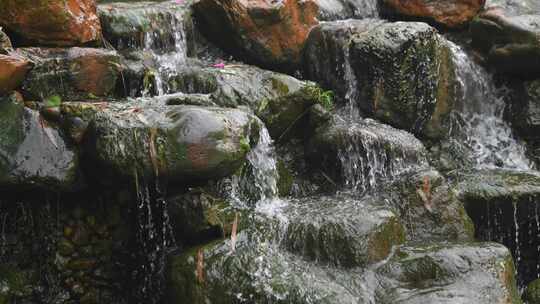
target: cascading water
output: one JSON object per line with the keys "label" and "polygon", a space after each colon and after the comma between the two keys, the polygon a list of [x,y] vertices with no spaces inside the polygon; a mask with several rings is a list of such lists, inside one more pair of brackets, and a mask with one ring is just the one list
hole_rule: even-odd
{"label": "cascading water", "polygon": [[167,202],[157,186],[153,189],[146,182],[143,177],[137,177],[136,184],[136,205],[134,209],[135,217],[135,246],[137,249],[133,256],[134,267],[132,273],[132,279],[138,288],[131,295],[134,301],[141,301],[145,303],[160,303],[164,288],[164,277],[167,254],[176,247],[168,213]]}
{"label": "cascading water", "polygon": [[[172,19],[171,21],[172,43],[161,39],[159,33],[153,32],[149,32],[145,33],[143,50],[151,54],[152,59],[154,62],[155,69],[152,74],[157,95],[163,95],[171,92],[168,83],[171,78],[177,75],[178,67],[186,61],[187,55],[187,44],[185,30],[183,22],[180,20]],[[144,97],[150,95],[147,89],[143,94]]]}
{"label": "cascading water", "polygon": [[381,182],[392,178],[408,171],[422,167],[427,165],[427,160],[423,152],[422,145],[411,135],[404,131],[399,131],[389,127],[379,125],[374,120],[366,119],[359,123],[349,123],[347,133],[344,137],[345,144],[338,150],[338,157],[341,164],[343,180],[346,188],[364,193],[368,190],[373,189]]}
{"label": "cascading water", "polygon": [[473,61],[463,48],[451,42],[448,42],[456,68],[457,87],[456,88],[457,102],[450,128],[450,139],[454,145],[459,145],[466,154],[465,157],[471,161],[476,168],[495,168],[499,167],[523,170],[531,169],[532,163],[526,156],[524,144],[515,138],[510,127],[503,119],[503,112],[505,107],[504,98],[504,90],[497,89],[493,83],[492,76],[487,73],[483,67]]}
{"label": "cascading water", "polygon": [[274,202],[278,196],[278,190],[277,183],[279,175],[277,169],[277,162],[272,140],[268,131],[265,126],[261,124],[258,141],[256,145],[247,155],[248,164],[239,176],[233,176],[222,181],[222,186],[228,194],[229,199],[236,205],[240,207],[247,207],[255,203],[256,205]]}
{"label": "cascading water", "polygon": [[358,83],[351,64],[350,59],[350,49],[348,46],[344,48],[344,59],[343,68],[345,73],[344,78],[347,84],[347,89],[345,97],[346,105],[345,109],[349,113],[343,113],[343,115],[347,115],[350,121],[357,121],[360,117],[360,112],[358,106],[357,99],[359,95],[358,88]]}

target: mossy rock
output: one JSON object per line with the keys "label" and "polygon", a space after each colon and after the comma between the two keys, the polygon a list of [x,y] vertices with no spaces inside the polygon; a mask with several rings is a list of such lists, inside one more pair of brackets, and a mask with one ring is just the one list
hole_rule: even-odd
{"label": "mossy rock", "polygon": [[453,88],[453,81],[454,75],[450,52],[447,45],[434,28],[424,23],[412,22],[395,22],[383,24],[364,34],[353,37],[350,52],[351,65],[354,72],[359,90],[358,106],[363,113],[376,118],[395,127],[407,130],[417,135],[436,139],[446,135],[445,123],[454,105]]}
{"label": "mossy rock", "polygon": [[257,118],[244,111],[233,109],[191,106],[136,103],[127,105],[109,106],[98,113],[90,124],[85,145],[88,152],[102,170],[94,172],[99,175],[122,179],[139,177],[154,178],[164,178],[170,181],[202,181],[231,175],[244,163],[249,147],[257,142],[260,122]]}
{"label": "mossy rock", "polygon": [[[319,123],[316,129],[311,130],[305,151],[312,166],[319,168],[335,181],[348,187],[360,191],[370,190],[374,185],[391,177],[398,175],[404,171],[427,167],[426,150],[422,143],[410,133],[370,119],[363,119],[356,122],[350,122],[335,114],[325,122]],[[310,117],[315,118],[316,114]]]}
{"label": "mossy rock", "polygon": [[411,172],[403,174],[388,186],[382,188],[383,196],[395,209],[398,213],[406,230],[406,237],[409,242],[422,244],[434,242],[455,241],[474,241],[475,228],[471,219],[467,213],[463,202],[455,192],[453,187],[449,184],[439,172],[431,169],[426,169],[418,172]]}
{"label": "mossy rock", "polygon": [[116,51],[94,48],[80,48],[76,47],[67,49],[53,48],[18,48],[16,52],[34,64],[22,85],[22,91],[27,99],[41,101],[56,95],[63,101],[83,101],[95,99],[112,99],[125,96],[123,90],[116,92],[117,87],[121,87],[123,66],[120,57]]}
{"label": "mossy rock", "polygon": [[[506,303],[521,304],[514,274],[514,267],[511,254],[504,246],[493,243],[474,243],[470,244],[441,245],[437,244],[421,247],[406,247],[398,249],[395,255],[384,265],[375,271],[383,278],[379,282],[381,291],[378,295],[378,303],[430,303],[443,303],[447,301],[459,301],[465,303],[491,303],[495,300]],[[438,286],[435,291],[433,286]]]}
{"label": "mossy rock", "polygon": [[390,209],[379,206],[376,200],[364,199],[359,199],[346,195],[338,195],[334,196],[308,197],[289,201],[283,212],[283,216],[287,218],[283,242],[285,248],[310,260],[345,268],[362,267],[381,261],[389,255],[393,247],[403,243],[405,239],[405,231],[398,218]]}

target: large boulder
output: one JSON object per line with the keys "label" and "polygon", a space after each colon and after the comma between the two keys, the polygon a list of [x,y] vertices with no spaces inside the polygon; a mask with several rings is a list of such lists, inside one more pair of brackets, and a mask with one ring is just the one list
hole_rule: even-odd
{"label": "large boulder", "polygon": [[30,63],[23,58],[14,54],[10,55],[4,55],[0,54],[0,95],[6,94],[6,93],[19,87],[22,83],[28,71],[31,67]]}
{"label": "large boulder", "polygon": [[62,100],[84,100],[109,97],[114,97],[117,87],[122,87],[122,79],[121,75],[123,67],[120,62],[120,57],[115,51],[93,48],[81,48],[76,47],[67,49],[53,48],[23,48],[17,49],[17,53],[33,63],[33,68],[28,74],[22,86],[23,94],[30,99],[41,100],[54,95],[60,96]]}
{"label": "large boulder", "polygon": [[48,190],[65,191],[75,190],[78,185],[78,173],[79,164],[76,150],[66,142],[57,127],[47,121],[36,111],[26,107],[13,95],[0,100],[0,187],[14,188],[20,190],[26,187],[37,187]]}
{"label": "large boulder", "polygon": [[331,22],[322,22],[311,30],[304,51],[304,62],[303,71],[305,76],[309,79],[316,81],[326,88],[332,89],[339,101],[354,99],[356,84],[356,79],[351,69],[349,51],[351,39],[356,35],[368,32],[372,29],[384,23],[386,21],[373,19],[359,20],[350,19],[346,20]]}
{"label": "large boulder", "polygon": [[107,3],[98,5],[98,14],[101,21],[104,38],[118,50],[138,48],[148,48],[163,51],[175,51],[176,43],[182,43],[183,50],[186,54],[189,50],[193,51],[193,37],[186,37],[193,33],[193,27],[190,7],[191,1],[183,1],[179,3],[172,1],[166,1],[164,2],[121,2]]}
{"label": "large boulder", "polygon": [[540,15],[524,15],[509,17],[500,9],[491,9],[481,14],[471,22],[470,30],[472,37],[473,46],[487,54],[490,65],[494,67],[497,71],[524,78],[536,78],[540,73],[540,43],[538,37],[540,34]]}
{"label": "large boulder", "polygon": [[158,104],[131,103],[122,105],[109,104],[104,106],[95,115],[86,134],[86,149],[90,156],[96,163],[95,173],[106,182],[108,177],[116,179],[141,177],[152,178],[162,178],[169,181],[190,181],[214,179],[230,175],[236,171],[244,162],[246,154],[251,150],[250,145],[257,142],[260,123],[255,117],[241,110],[210,107],[162,105]]}
{"label": "large boulder", "polygon": [[361,110],[368,115],[375,117],[398,128],[408,130],[416,134],[432,138],[437,138],[446,134],[445,121],[454,105],[453,90],[453,83],[454,73],[449,48],[445,41],[438,35],[436,30],[424,23],[408,22],[410,23],[396,22],[384,24],[373,29],[366,34],[353,37],[350,52],[351,65],[357,80],[357,84],[359,92],[358,105]]}
{"label": "large boulder", "polygon": [[437,0],[433,1],[425,0],[410,0],[406,1],[398,0],[382,0],[382,9],[385,14],[401,16],[408,18],[425,20],[429,22],[449,28],[460,28],[466,26],[484,6],[485,0]]}
{"label": "large boulder", "polygon": [[302,50],[310,29],[317,24],[318,6],[313,0],[301,1],[291,0],[277,1],[263,0],[249,1],[245,0],[237,1],[202,0],[194,4],[195,15],[198,21],[202,25],[201,30],[214,42],[240,58],[269,67],[275,67],[291,71],[300,63]]}
{"label": "large boulder", "polygon": [[312,30],[305,48],[304,67],[307,78],[320,82],[323,87],[334,90],[339,100],[346,100],[353,112],[359,110],[363,115],[376,118],[395,127],[407,130],[424,137],[439,138],[447,133],[444,125],[454,104],[453,84],[454,72],[448,44],[437,34],[435,29],[424,23],[410,22],[387,23],[379,20],[348,20],[322,23]]}
{"label": "large boulder", "polygon": [[3,0],[0,9],[0,25],[5,27],[8,32],[13,33],[17,45],[34,45],[36,44],[50,46],[71,46],[82,45],[98,41],[101,36],[101,29],[99,20],[96,13],[96,5],[94,0],[61,0],[35,1]]}

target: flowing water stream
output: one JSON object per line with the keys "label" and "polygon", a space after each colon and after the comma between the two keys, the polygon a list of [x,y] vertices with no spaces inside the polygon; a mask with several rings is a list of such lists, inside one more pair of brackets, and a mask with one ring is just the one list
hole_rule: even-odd
{"label": "flowing water stream", "polygon": [[456,68],[457,88],[456,86],[457,102],[450,128],[450,139],[454,145],[459,145],[465,153],[464,157],[468,159],[477,168],[505,168],[523,170],[532,169],[532,164],[526,155],[525,144],[515,137],[509,125],[503,118],[505,106],[505,91],[496,87],[491,75],[481,66],[475,62],[463,48],[451,42],[448,42]]}

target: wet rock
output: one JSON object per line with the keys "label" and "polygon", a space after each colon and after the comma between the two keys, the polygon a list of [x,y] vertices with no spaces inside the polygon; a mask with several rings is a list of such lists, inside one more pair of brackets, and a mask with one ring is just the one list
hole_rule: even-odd
{"label": "wet rock", "polygon": [[399,248],[393,257],[385,264],[375,271],[379,279],[378,284],[374,292],[377,296],[377,303],[477,303],[487,304],[495,302],[519,304],[521,302],[514,275],[514,267],[511,254],[503,245],[492,243],[475,243],[477,244],[435,245],[416,248],[412,247]]}
{"label": "wet rock", "polygon": [[35,65],[28,75],[22,88],[29,99],[42,100],[54,95],[60,96],[63,101],[74,100],[84,100],[109,97],[113,96],[117,87],[122,84],[120,57],[116,52],[103,49],[87,48],[76,48],[60,49],[30,48],[18,49],[17,53],[26,58]]}
{"label": "wet rock", "polygon": [[[482,171],[476,174],[468,174],[460,178],[457,188],[459,196],[465,201],[468,207],[473,207],[473,205],[479,205],[483,202],[485,204],[498,204],[496,203],[510,204],[514,201],[522,200],[526,201],[531,198],[533,198],[540,194],[540,177],[534,172],[503,170],[498,170]],[[527,215],[527,212],[522,213]]]}
{"label": "wet rock", "polygon": [[316,0],[319,7],[319,20],[328,21],[336,20],[353,19],[375,18],[379,16],[379,4],[377,0]]}
{"label": "wet rock", "polygon": [[304,53],[304,73],[307,78],[316,81],[326,88],[332,89],[340,101],[347,99],[354,98],[353,91],[356,85],[354,75],[350,67],[349,54],[350,40],[356,35],[368,32],[372,29],[383,24],[386,21],[380,20],[366,19],[368,20],[347,20],[332,22],[323,22],[312,29],[306,42]]}
{"label": "wet rock", "polygon": [[13,50],[12,44],[11,41],[7,35],[2,31],[2,27],[0,27],[0,54],[7,54]]}
{"label": "wet rock", "polygon": [[86,146],[88,152],[101,170],[97,170],[100,176],[106,176],[109,172],[113,178],[144,176],[148,178],[160,177],[170,181],[177,180],[185,181],[204,180],[223,177],[231,174],[241,166],[248,151],[252,140],[256,141],[260,122],[253,116],[241,110],[191,106],[169,106],[156,104],[132,103],[124,105],[110,104],[95,116],[89,127]]}
{"label": "wet rock", "polygon": [[307,77],[320,83],[325,88],[334,90],[339,101],[346,101],[349,105],[349,112],[356,112],[379,119],[396,127],[408,130],[418,135],[433,138],[438,138],[446,134],[444,124],[454,103],[453,90],[453,67],[448,46],[433,28],[424,23],[401,22],[389,23],[379,20],[347,20],[322,23],[313,29],[306,44],[304,59],[304,70]]}
{"label": "wet rock", "polygon": [[496,241],[505,245],[511,249],[515,257],[521,284],[536,278],[536,266],[539,261],[538,257],[540,253],[537,246],[540,242],[538,235],[540,231],[538,225],[540,213],[538,204],[540,203],[540,177],[537,172],[502,170],[491,170],[459,176],[457,187],[458,198],[464,202],[467,212],[475,224],[476,230],[476,237],[481,240]]}
{"label": "wet rock", "polygon": [[203,0],[194,4],[195,15],[200,24],[204,34],[214,42],[240,58],[269,67],[277,67],[291,72],[300,62],[302,49],[310,29],[317,23],[318,7],[314,0],[302,1],[288,0],[272,2],[267,0],[247,1],[229,1]]}
{"label": "wet rock", "polygon": [[[212,195],[201,189],[195,189],[183,194],[168,199],[168,208],[173,230],[178,243],[193,245],[202,243],[209,240],[230,236],[233,222],[237,213],[233,207],[217,196]],[[237,231],[241,231],[244,225],[240,213],[239,214],[240,219],[236,222],[239,224]]]}
{"label": "wet rock", "polygon": [[309,260],[313,260],[324,265],[329,264],[334,266],[347,268],[362,267],[381,261],[389,255],[393,247],[404,242],[405,238],[404,230],[398,218],[391,210],[375,200],[365,199],[360,199],[347,195],[335,195],[337,196],[309,197],[289,201],[288,206],[284,208],[282,216],[286,217],[286,227],[283,243],[285,247],[292,252],[302,256]]}
{"label": "wet rock", "polygon": [[19,87],[25,78],[28,71],[31,67],[30,63],[22,57],[15,55],[4,55],[0,54],[0,95],[3,95]]}
{"label": "wet rock", "polygon": [[513,126],[517,128],[521,136],[527,139],[530,139],[536,141],[540,140],[540,81],[538,80],[530,81],[520,82],[515,91],[515,95],[509,107],[510,114]]}
{"label": "wet rock", "polygon": [[464,207],[463,203],[455,193],[453,188],[440,173],[431,169],[426,169],[416,172],[408,172],[399,177],[389,185],[384,185],[378,190],[383,199],[379,199],[388,202],[399,216],[406,231],[406,238],[408,242],[418,244],[429,244],[436,242],[458,241],[462,242],[474,240],[475,228]]}
{"label": "wet rock", "polygon": [[0,187],[15,187],[19,189],[23,187],[37,187],[56,190],[73,190],[78,185],[78,158],[76,152],[64,139],[56,127],[47,121],[37,112],[24,107],[20,102],[15,101],[11,96],[0,101]]}
{"label": "wet rock", "polygon": [[313,130],[312,135],[307,144],[306,151],[311,163],[326,172],[331,178],[351,188],[361,191],[365,191],[374,187],[380,182],[398,175],[409,170],[423,167],[427,164],[425,148],[422,143],[411,134],[405,131],[396,129],[390,126],[382,124],[370,119],[361,120],[357,123],[350,123],[335,114],[332,119]]}
{"label": "wet rock", "polygon": [[498,8],[504,10],[505,14],[509,16],[523,15],[530,14],[540,14],[540,2],[533,0],[486,0],[485,6],[487,9],[494,8]]}
{"label": "wet rock", "polygon": [[32,1],[4,0],[0,9],[0,25],[5,27],[8,32],[13,33],[16,38],[17,45],[34,45],[36,44],[50,46],[71,46],[82,45],[95,42],[100,40],[101,32],[101,28],[99,20],[96,14],[96,5],[94,0],[56,0],[37,2]]}
{"label": "wet rock", "polygon": [[491,9],[479,15],[471,24],[470,30],[472,37],[473,46],[474,46],[487,54],[489,64],[498,71],[523,78],[534,78],[540,74],[540,45],[538,42],[538,36],[540,32],[540,15],[524,15],[511,17],[505,16],[503,11],[499,9]]}
{"label": "wet rock", "polygon": [[[168,266],[168,287],[167,295],[170,302],[182,300],[195,304],[201,304],[210,301],[214,302],[231,303],[235,301],[253,301],[257,303],[273,303],[277,302],[306,304],[316,300],[319,303],[345,303],[350,304],[358,302],[357,292],[361,288],[354,288],[352,277],[343,273],[308,263],[301,258],[267,243],[255,243],[245,231],[239,234],[235,253],[230,255],[230,245],[228,241],[211,244],[201,248],[203,259],[197,258],[198,249],[193,249],[180,256],[172,257]],[[339,284],[348,279],[351,281],[353,286],[343,286]],[[197,265],[200,260],[203,264],[202,271],[197,272]]]}
{"label": "wet rock", "polygon": [[309,107],[321,101],[323,91],[314,83],[306,81],[302,81],[287,75],[260,69],[256,67],[242,64],[227,64],[222,68],[199,66],[194,66],[184,69],[170,86],[182,92],[208,94],[215,105],[226,107],[234,107],[247,106],[262,119],[274,139],[286,139],[295,135],[302,134],[304,130],[298,126],[302,125],[307,117],[307,111]]}
{"label": "wet rock", "polygon": [[243,232],[239,235],[236,252],[231,254],[228,241],[210,244],[199,249],[193,249],[180,256],[172,257],[168,266],[168,300],[173,302],[183,299],[195,304],[220,301],[228,303],[238,300],[264,303],[343,303],[455,303],[457,298],[462,303],[475,303],[488,304],[502,299],[506,303],[521,303],[515,282],[512,259],[507,249],[502,245],[487,243],[455,245],[439,245],[399,248],[389,260],[363,272],[355,269],[347,270],[330,267],[321,267],[309,263],[268,243],[252,243],[250,236]]}
{"label": "wet rock", "polygon": [[476,15],[484,6],[485,0],[439,0],[435,1],[417,0],[408,1],[390,0],[382,0],[382,6],[383,12],[388,15],[401,16],[408,18],[425,20],[449,28],[459,28],[463,27],[476,16]]}
{"label": "wet rock", "polygon": [[408,130],[416,134],[432,138],[440,137],[447,132],[443,125],[453,106],[453,80],[454,74],[448,46],[433,28],[424,23],[402,22],[384,24],[375,28],[367,33],[353,38],[350,52],[352,69],[355,75],[359,92],[358,105],[362,112],[399,128]]}
{"label": "wet rock", "polygon": [[540,303],[540,279],[538,279],[528,284],[523,297],[525,301],[529,304],[536,304]]}
{"label": "wet rock", "polygon": [[193,52],[193,37],[182,37],[185,35],[191,35],[193,28],[190,6],[191,1],[183,1],[179,3],[172,1],[165,2],[121,2],[107,3],[98,5],[98,13],[102,25],[104,38],[118,50],[135,49],[143,49],[144,48],[158,50],[163,52],[170,51],[175,51],[176,47],[175,43],[184,42],[184,53]]}

